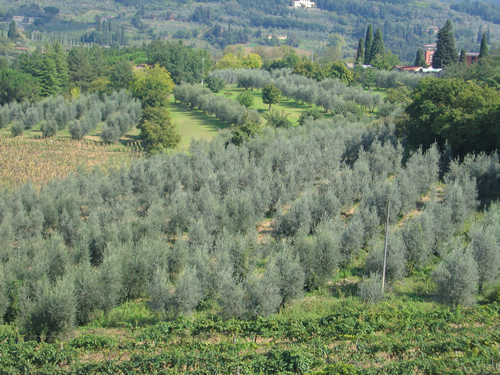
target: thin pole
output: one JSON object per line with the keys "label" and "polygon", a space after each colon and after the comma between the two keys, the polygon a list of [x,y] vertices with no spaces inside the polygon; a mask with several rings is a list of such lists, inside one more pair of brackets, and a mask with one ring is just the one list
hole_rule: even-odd
{"label": "thin pole", "polygon": [[383,268],[382,283],[382,291],[384,291],[385,285],[386,267],[387,263],[387,259],[388,239],[389,222],[390,202],[390,198],[388,201],[387,214],[386,229],[385,233],[384,254]]}
{"label": "thin pole", "polygon": [[204,71],[204,62],[205,58],[202,58],[202,76],[201,85],[203,85]]}

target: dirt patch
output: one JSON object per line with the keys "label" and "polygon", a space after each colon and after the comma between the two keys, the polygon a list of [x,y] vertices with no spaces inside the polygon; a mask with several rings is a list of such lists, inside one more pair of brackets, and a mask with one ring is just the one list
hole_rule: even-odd
{"label": "dirt patch", "polygon": [[257,225],[258,239],[259,243],[264,243],[267,237],[269,236],[273,236],[274,234],[274,229],[276,222],[274,219],[272,220],[265,220]]}

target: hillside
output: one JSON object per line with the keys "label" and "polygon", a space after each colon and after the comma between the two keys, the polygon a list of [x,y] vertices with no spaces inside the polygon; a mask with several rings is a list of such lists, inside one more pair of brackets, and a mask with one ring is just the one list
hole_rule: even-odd
{"label": "hillside", "polygon": [[[156,38],[171,38],[183,40],[187,44],[216,51],[233,44],[240,43],[252,46],[267,45],[275,46],[284,43],[316,53],[319,56],[353,59],[358,38],[365,36],[365,30],[369,23],[382,28],[387,48],[400,57],[401,61],[413,62],[417,48],[435,42],[435,32],[448,18],[454,22],[458,46],[472,52],[479,51],[477,36],[480,28],[484,31],[490,27],[491,42],[495,42],[500,34],[500,28],[492,18],[480,18],[482,13],[494,18],[497,10],[484,8],[480,14],[460,3],[450,6],[449,2],[429,1],[378,2],[374,1],[318,1],[317,10],[291,9],[286,1],[249,2],[242,0],[235,2],[186,3],[182,2],[104,2],[68,3],[64,1],[52,1],[49,5],[60,9],[56,15],[42,10],[18,3],[14,6],[3,0],[3,21],[9,23],[14,14],[38,17],[37,23],[25,26],[32,39],[43,43],[56,40],[68,45],[83,42],[88,43],[137,45]],[[106,25],[96,25],[96,19],[106,20]],[[341,39],[329,40],[331,34],[339,35]],[[288,39],[277,39],[284,34]]]}

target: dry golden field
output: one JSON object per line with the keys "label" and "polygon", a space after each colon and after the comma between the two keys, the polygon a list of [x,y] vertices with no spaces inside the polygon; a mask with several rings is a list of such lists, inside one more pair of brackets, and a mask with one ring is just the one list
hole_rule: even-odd
{"label": "dry golden field", "polygon": [[63,177],[80,168],[93,168],[98,166],[104,169],[129,164],[132,159],[142,156],[142,150],[137,142],[133,142],[124,148],[114,149],[110,146],[86,140],[77,141],[61,137],[36,139],[30,136],[22,136],[13,138],[8,136],[0,136],[0,187],[15,186],[28,181],[38,186],[54,178]]}

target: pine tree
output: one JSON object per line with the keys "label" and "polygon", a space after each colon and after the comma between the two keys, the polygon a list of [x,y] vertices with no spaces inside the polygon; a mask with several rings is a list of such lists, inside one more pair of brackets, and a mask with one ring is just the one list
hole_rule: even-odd
{"label": "pine tree", "polygon": [[480,49],[479,58],[480,59],[488,55],[488,50],[487,37],[486,33],[483,33],[483,36],[482,36]]}
{"label": "pine tree", "polygon": [[452,28],[453,28],[451,20],[447,20],[443,28],[440,29],[437,36],[437,47],[433,57],[433,68],[443,68],[444,66],[452,64],[457,62],[458,58],[457,51],[455,45],[455,39],[454,34]]}
{"label": "pine tree", "polygon": [[362,36],[359,40],[358,45],[356,58],[356,62],[361,63],[363,63],[365,58],[364,48],[363,44],[363,39]]}
{"label": "pine tree", "polygon": [[459,63],[466,63],[466,53],[465,49],[462,49],[460,55],[459,59]]}
{"label": "pine tree", "polygon": [[414,65],[414,66],[418,66],[427,67],[427,65],[425,59],[424,52],[422,48],[419,48],[417,51],[415,60]]}
{"label": "pine tree", "polygon": [[68,66],[67,55],[65,51],[63,50],[62,45],[57,41],[52,47],[51,52],[47,51],[47,57],[50,53],[50,56],[53,60],[56,66],[57,72],[57,78],[60,84],[62,91],[66,91],[69,86],[69,70]]}
{"label": "pine tree", "polygon": [[42,96],[48,96],[59,93],[61,90],[61,83],[58,78],[57,66],[54,60],[52,51],[47,44],[46,49],[47,53],[40,70],[37,74],[40,78],[42,89]]}
{"label": "pine tree", "polygon": [[371,23],[368,26],[366,34],[365,43],[365,58],[364,63],[365,65],[369,65],[371,61],[372,53],[371,55],[373,43],[373,27]]}
{"label": "pine tree", "polygon": [[373,42],[372,48],[371,51],[371,55],[370,62],[374,60],[377,55],[379,55],[383,57],[385,54],[385,44],[384,44],[382,32],[380,28],[377,28]]}

